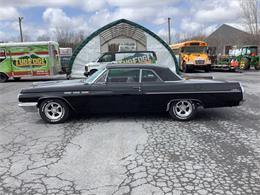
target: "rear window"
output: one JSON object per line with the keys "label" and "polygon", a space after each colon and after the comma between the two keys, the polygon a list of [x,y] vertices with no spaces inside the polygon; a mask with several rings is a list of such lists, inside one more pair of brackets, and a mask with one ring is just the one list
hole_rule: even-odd
{"label": "rear window", "polygon": [[161,82],[161,80],[155,72],[151,70],[142,70],[142,78],[141,82],[145,82],[143,83],[150,82]]}

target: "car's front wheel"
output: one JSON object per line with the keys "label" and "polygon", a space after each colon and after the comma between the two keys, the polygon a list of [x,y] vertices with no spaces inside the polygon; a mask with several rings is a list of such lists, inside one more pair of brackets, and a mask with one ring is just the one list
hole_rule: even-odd
{"label": "car's front wheel", "polygon": [[190,100],[179,100],[171,103],[169,110],[169,114],[170,114],[172,118],[182,121],[186,121],[191,119],[193,118],[196,111],[196,105]]}
{"label": "car's front wheel", "polygon": [[8,76],[6,74],[2,73],[0,73],[0,82],[6,82],[8,80]]}
{"label": "car's front wheel", "polygon": [[49,123],[55,124],[58,123],[62,123],[67,120],[67,119],[69,116],[70,109],[68,105],[63,101],[58,99],[47,99],[40,103],[39,107],[39,111],[41,118],[45,121]]}

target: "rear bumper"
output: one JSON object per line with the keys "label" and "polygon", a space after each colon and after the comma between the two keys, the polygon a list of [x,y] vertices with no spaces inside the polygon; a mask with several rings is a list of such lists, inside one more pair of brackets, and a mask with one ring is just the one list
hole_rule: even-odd
{"label": "rear bumper", "polygon": [[23,102],[25,103],[20,103],[17,105],[25,110],[25,111],[30,112],[37,112],[38,110],[37,106],[37,102]]}

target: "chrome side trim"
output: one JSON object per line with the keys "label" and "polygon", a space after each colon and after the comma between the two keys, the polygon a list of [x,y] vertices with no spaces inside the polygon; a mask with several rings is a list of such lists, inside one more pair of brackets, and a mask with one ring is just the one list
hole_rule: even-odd
{"label": "chrome side trim", "polygon": [[37,104],[39,103],[35,102],[23,102],[25,103],[20,103],[17,105],[25,110],[25,111],[30,112],[37,112],[38,111]]}
{"label": "chrome side trim", "polygon": [[141,83],[142,77],[142,69],[140,69],[139,74],[139,83]]}
{"label": "chrome side trim", "polygon": [[241,92],[238,90],[234,90],[234,89],[230,91],[202,91],[186,92],[145,92],[144,94],[148,95],[161,94],[182,94],[197,93],[228,93]]}
{"label": "chrome side trim", "polygon": [[244,88],[241,83],[240,81],[239,84],[241,88],[242,93],[246,92],[245,91]]}

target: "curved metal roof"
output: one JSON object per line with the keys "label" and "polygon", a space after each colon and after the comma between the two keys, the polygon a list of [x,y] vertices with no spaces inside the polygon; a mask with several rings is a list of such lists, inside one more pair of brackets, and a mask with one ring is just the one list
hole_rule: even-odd
{"label": "curved metal roof", "polygon": [[110,29],[104,30],[104,31],[100,33],[101,41],[101,45],[105,44],[105,43],[114,38],[116,38],[122,36],[129,37],[137,41],[141,44],[145,46],[146,44],[146,37],[143,31],[136,27],[125,23],[121,23],[119,24],[118,24],[109,28]]}
{"label": "curved metal roof", "polygon": [[[104,34],[109,33],[104,37],[103,38],[103,42],[111,38],[112,34],[120,34],[115,32],[113,33],[107,31],[116,30],[120,30],[120,28],[112,28],[115,26],[120,25],[117,27],[121,27],[121,29],[124,25],[125,24],[129,26],[133,26],[135,29],[139,29],[145,32],[156,39],[157,40],[167,49],[172,56],[174,60],[177,74],[179,72],[178,63],[176,58],[173,52],[166,42],[162,40],[159,36],[154,33],[146,28],[138,24],[128,20],[124,19],[120,19],[106,25],[94,32],[85,39],[75,50],[70,60],[70,69],[72,69],[73,64],[76,57],[84,46],[91,40],[98,35],[102,34],[103,33]],[[136,33],[136,35],[134,36],[142,36],[138,30],[137,30],[138,32],[137,33],[132,30],[131,32],[131,29],[129,34],[129,32],[125,32],[126,35],[130,36],[131,33]]]}

